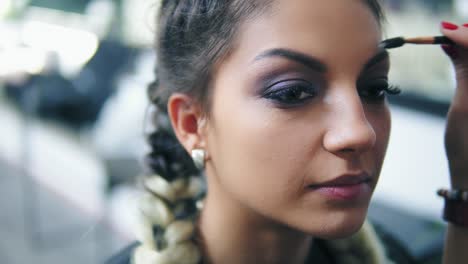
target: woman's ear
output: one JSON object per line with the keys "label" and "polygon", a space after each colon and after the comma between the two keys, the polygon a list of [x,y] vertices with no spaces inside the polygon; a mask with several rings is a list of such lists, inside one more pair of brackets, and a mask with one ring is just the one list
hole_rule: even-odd
{"label": "woman's ear", "polygon": [[203,116],[202,115],[201,106],[193,100],[190,96],[180,93],[174,93],[169,98],[167,106],[168,114],[176,136],[189,154],[192,149],[203,147],[204,143],[200,128]]}

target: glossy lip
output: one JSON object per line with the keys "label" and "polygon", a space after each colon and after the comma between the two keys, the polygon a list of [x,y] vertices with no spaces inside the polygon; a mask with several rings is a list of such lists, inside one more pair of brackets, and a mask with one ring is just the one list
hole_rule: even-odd
{"label": "glossy lip", "polygon": [[308,189],[314,193],[317,192],[323,195],[329,199],[338,200],[345,200],[352,201],[363,200],[367,199],[372,193],[372,189],[371,185],[372,177],[370,177],[368,173],[362,172],[363,173],[349,174],[342,175],[334,179],[324,182],[316,184],[309,185]]}
{"label": "glossy lip", "polygon": [[373,179],[365,172],[360,172],[362,173],[349,174],[345,174],[328,181],[316,184],[312,184],[308,185],[308,188],[314,188],[332,187],[336,187],[354,185],[362,183],[367,183],[371,181]]}

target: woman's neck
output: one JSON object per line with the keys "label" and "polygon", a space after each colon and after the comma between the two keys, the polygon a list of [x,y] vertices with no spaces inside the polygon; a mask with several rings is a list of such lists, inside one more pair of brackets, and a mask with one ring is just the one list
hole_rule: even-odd
{"label": "woman's neck", "polygon": [[204,263],[211,264],[236,264],[240,263],[251,264],[267,264],[281,263],[304,264],[312,244],[312,237],[280,224],[273,222],[226,196],[221,192],[217,193],[215,187],[209,191],[205,201],[204,208],[200,216],[199,227],[202,251],[204,255]]}

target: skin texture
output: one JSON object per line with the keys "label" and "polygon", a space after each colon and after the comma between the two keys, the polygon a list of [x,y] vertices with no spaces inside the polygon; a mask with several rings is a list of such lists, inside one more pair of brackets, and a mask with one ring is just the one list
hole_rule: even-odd
{"label": "skin texture", "polygon": [[[203,113],[200,106],[187,95],[173,94],[169,100],[168,109],[176,135],[186,149],[203,148],[207,153],[206,170],[208,193],[200,221],[200,227],[207,263],[304,263],[314,237],[329,239],[346,237],[358,231],[365,219],[369,202],[381,169],[390,133],[390,116],[386,102],[367,96],[361,96],[357,91],[370,89],[372,83],[387,76],[389,67],[388,58],[384,56],[375,61],[381,33],[377,22],[367,6],[360,1],[328,0],[290,0],[276,2],[271,11],[243,25],[239,30],[234,51],[217,66],[214,76],[210,113]],[[344,174],[364,172],[372,177],[368,193],[354,200],[338,201],[312,190],[307,186],[325,182]],[[315,87],[314,96],[298,104],[285,106],[265,95],[267,87],[273,83],[280,88],[289,83],[299,83]],[[276,55],[266,56],[265,52],[280,48],[293,51],[320,61],[324,65],[309,67],[298,61]],[[371,67],[365,68],[369,61],[375,62]]]}

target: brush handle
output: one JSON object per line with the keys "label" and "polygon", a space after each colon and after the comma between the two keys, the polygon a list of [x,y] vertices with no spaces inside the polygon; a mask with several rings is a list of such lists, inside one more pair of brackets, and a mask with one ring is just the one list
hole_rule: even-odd
{"label": "brush handle", "polygon": [[455,44],[452,40],[444,36],[438,36],[434,37],[434,44],[451,44],[451,45]]}
{"label": "brush handle", "polygon": [[444,36],[426,36],[422,37],[416,37],[410,38],[398,37],[385,40],[381,42],[379,46],[380,48],[389,49],[397,48],[402,46],[408,43],[408,44],[431,45],[443,44],[448,45],[456,45],[453,41],[448,38]]}

